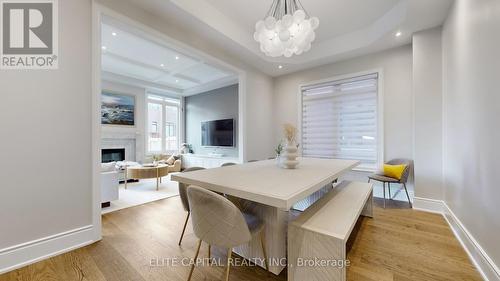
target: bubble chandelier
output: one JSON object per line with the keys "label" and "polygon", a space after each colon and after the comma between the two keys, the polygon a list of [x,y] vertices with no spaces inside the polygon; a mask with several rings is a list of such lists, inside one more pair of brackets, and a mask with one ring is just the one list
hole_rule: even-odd
{"label": "bubble chandelier", "polygon": [[274,0],[264,20],[261,20],[256,23],[254,37],[255,40],[260,43],[260,49],[268,56],[275,57],[284,56],[288,58],[294,54],[299,55],[310,50],[311,44],[315,38],[315,31],[319,25],[319,19],[316,17],[309,17],[299,0]]}

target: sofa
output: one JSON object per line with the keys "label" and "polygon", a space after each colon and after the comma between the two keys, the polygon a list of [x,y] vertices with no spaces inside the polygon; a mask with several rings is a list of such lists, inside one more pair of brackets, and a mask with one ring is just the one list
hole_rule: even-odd
{"label": "sofa", "polygon": [[[158,156],[159,160],[158,163],[167,164],[169,167],[168,171],[169,173],[174,172],[179,172],[181,171],[182,163],[180,155],[172,155],[162,154]],[[144,162],[147,163],[152,163],[153,161],[153,157],[151,156],[147,156]],[[168,160],[172,157],[174,158],[173,162]]]}

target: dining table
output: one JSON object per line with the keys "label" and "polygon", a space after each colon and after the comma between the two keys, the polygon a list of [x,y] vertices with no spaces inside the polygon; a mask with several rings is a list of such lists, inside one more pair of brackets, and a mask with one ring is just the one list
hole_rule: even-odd
{"label": "dining table", "polygon": [[[359,161],[350,160],[311,158],[302,157],[298,158],[299,164],[295,169],[287,169],[280,167],[279,161],[272,159],[189,172],[172,174],[170,179],[188,185],[194,185],[239,199],[240,207],[243,211],[252,213],[264,222],[265,228],[265,248],[269,261],[269,271],[277,275],[287,266],[287,235],[288,223],[291,218],[291,210],[295,204],[302,202],[325,188],[332,188],[332,183],[359,165]],[[264,267],[263,259],[264,255],[258,236],[247,244],[233,249],[235,253],[254,262],[260,266]]]}

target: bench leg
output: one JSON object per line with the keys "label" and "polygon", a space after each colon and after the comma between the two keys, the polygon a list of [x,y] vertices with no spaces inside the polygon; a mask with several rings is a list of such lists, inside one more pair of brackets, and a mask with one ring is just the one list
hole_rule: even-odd
{"label": "bench leg", "polygon": [[366,202],[363,210],[361,214],[363,216],[373,218],[373,192],[372,192]]}

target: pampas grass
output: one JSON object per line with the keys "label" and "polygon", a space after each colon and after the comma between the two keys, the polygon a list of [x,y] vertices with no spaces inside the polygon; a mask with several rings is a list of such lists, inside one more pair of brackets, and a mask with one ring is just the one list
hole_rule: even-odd
{"label": "pampas grass", "polygon": [[284,133],[285,137],[289,144],[295,142],[296,138],[297,131],[296,127],[288,123],[286,124],[284,124]]}

